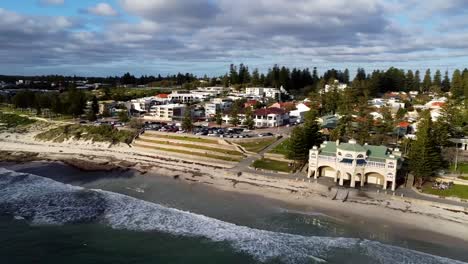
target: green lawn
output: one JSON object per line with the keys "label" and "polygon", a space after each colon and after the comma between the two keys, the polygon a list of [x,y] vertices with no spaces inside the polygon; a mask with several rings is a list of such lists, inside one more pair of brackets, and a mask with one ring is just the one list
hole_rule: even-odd
{"label": "green lawn", "polygon": [[423,187],[423,192],[426,193],[435,195],[443,197],[457,197],[463,199],[468,199],[468,186],[461,185],[457,185],[451,186],[453,187],[448,190],[435,190],[430,186],[432,185],[428,184]]}
{"label": "green lawn", "polygon": [[278,145],[270,151],[271,153],[285,155],[286,157],[288,150],[289,139],[284,140],[282,143]]}
{"label": "green lawn", "polygon": [[[214,144],[218,144],[218,141],[209,139],[192,137],[183,136],[169,135],[157,135],[157,137],[162,138],[172,139],[177,140],[182,140],[186,141],[203,143]],[[153,134],[149,134],[147,135],[151,135]]]}
{"label": "green lawn", "polygon": [[263,169],[267,170],[285,172],[289,172],[291,171],[291,167],[288,166],[290,165],[286,162],[279,161],[267,159],[261,159],[255,161],[252,166],[255,168]]}
{"label": "green lawn", "polygon": [[161,140],[160,140],[138,139],[141,141],[151,143],[168,145],[169,146],[178,146],[188,148],[196,149],[200,149],[210,151],[217,152],[221,154],[233,155],[238,156],[242,156],[242,153],[239,152],[234,150],[230,150],[215,148],[190,144],[178,143],[169,142],[162,140]]}
{"label": "green lawn", "polygon": [[194,152],[187,150],[180,150],[176,149],[164,148],[149,146],[141,145],[137,143],[133,145],[143,148],[157,150],[168,152],[171,152],[183,154],[195,156],[201,156],[209,158],[227,161],[238,162],[242,159],[240,158],[230,158],[232,157],[213,155],[204,153]]}
{"label": "green lawn", "polygon": [[[468,163],[458,163],[457,170],[457,172],[460,172],[464,174],[468,174]],[[455,168],[453,164],[451,167],[451,171],[455,171]]]}
{"label": "green lawn", "polygon": [[261,139],[254,141],[244,142],[236,143],[246,149],[247,151],[251,152],[258,153],[276,141],[276,138],[270,138],[266,139]]}

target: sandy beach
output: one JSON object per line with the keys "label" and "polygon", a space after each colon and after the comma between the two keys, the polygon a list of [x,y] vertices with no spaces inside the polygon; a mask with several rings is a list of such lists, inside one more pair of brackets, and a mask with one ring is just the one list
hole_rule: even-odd
{"label": "sandy beach", "polygon": [[109,144],[75,141],[69,141],[62,143],[40,142],[34,140],[33,134],[17,134],[1,133],[0,138],[0,160],[5,161],[61,161],[84,170],[134,169],[141,173],[168,177],[191,184],[204,184],[225,191],[259,195],[268,198],[296,205],[303,212],[314,210],[323,212],[330,216],[349,221],[354,221],[362,225],[380,225],[399,230],[395,232],[408,232],[412,236],[442,243],[456,244],[460,247],[468,248],[468,213],[465,206],[465,211],[447,209],[403,199],[393,199],[388,195],[383,195],[376,197],[350,197],[347,202],[335,201],[330,198],[331,194],[327,189],[313,182],[274,178],[270,178],[255,174],[245,173],[239,176],[228,170],[229,165],[218,163],[210,163],[184,159],[164,153],[148,153],[134,149],[127,145],[109,146]]}

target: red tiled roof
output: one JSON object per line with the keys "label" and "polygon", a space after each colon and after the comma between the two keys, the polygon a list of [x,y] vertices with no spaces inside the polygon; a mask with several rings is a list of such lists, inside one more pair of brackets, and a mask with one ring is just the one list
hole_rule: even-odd
{"label": "red tiled roof", "polygon": [[159,94],[157,95],[156,96],[156,97],[164,99],[167,99],[169,95],[170,94]]}
{"label": "red tiled roof", "polygon": [[445,105],[445,103],[443,102],[434,102],[433,101],[432,106],[439,107],[441,107]]}
{"label": "red tiled roof", "polygon": [[286,113],[285,112],[283,109],[274,107],[270,107],[272,108],[266,108],[258,109],[255,111],[255,115],[264,116],[271,114],[281,115]]}
{"label": "red tiled roof", "polygon": [[405,128],[410,126],[410,123],[406,122],[401,122],[398,124],[398,128],[399,127]]}

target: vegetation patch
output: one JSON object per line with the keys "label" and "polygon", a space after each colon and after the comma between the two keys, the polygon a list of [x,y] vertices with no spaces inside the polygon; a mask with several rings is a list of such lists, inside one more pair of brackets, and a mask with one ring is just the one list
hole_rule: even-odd
{"label": "vegetation patch", "polygon": [[455,171],[455,167],[453,164],[451,167],[451,171],[458,172],[464,174],[468,174],[468,163],[460,163],[457,165],[457,169]]}
{"label": "vegetation patch", "polygon": [[278,145],[269,152],[271,153],[285,155],[285,157],[288,153],[289,147],[289,139],[284,140],[282,143]]}
{"label": "vegetation patch", "polygon": [[466,180],[468,180],[468,176],[460,176],[459,179]]}
{"label": "vegetation patch", "polygon": [[253,141],[248,142],[244,142],[236,143],[246,149],[247,151],[257,153],[261,152],[263,150],[276,141],[276,138],[267,138],[269,139],[264,139]]}
{"label": "vegetation patch", "polygon": [[21,116],[16,114],[6,113],[1,113],[0,111],[0,127],[9,128],[15,128],[19,126],[26,126],[32,124],[36,122],[36,120]]}
{"label": "vegetation patch", "polygon": [[252,166],[255,168],[267,170],[285,172],[291,172],[292,168],[289,164],[288,162],[284,162],[275,160],[267,159],[259,159],[254,162]]}
{"label": "vegetation patch", "polygon": [[444,190],[432,189],[432,188],[431,184],[425,184],[423,188],[423,192],[426,193],[443,197],[457,197],[463,199],[468,199],[468,186],[462,185],[454,185],[449,188],[450,189]]}
{"label": "vegetation patch", "polygon": [[202,156],[208,158],[221,160],[234,162],[238,162],[242,159],[238,158],[234,158],[226,156],[221,156],[204,153],[194,152],[188,150],[184,150],[165,148],[143,145],[137,144],[133,144],[136,146],[143,148],[157,150],[161,151],[178,153],[187,155],[198,156]]}
{"label": "vegetation patch", "polygon": [[233,155],[237,156],[241,156],[243,155],[239,152],[234,150],[230,150],[215,148],[197,145],[180,143],[169,142],[161,140],[157,140],[139,139],[141,141],[151,143],[168,145],[169,146],[177,146],[187,148],[196,149],[200,149],[215,152],[217,152],[221,154]]}
{"label": "vegetation patch", "polygon": [[44,141],[48,141],[61,142],[71,139],[80,140],[90,140],[94,142],[110,142],[115,144],[118,143],[125,143],[130,144],[135,136],[135,132],[126,130],[119,130],[109,125],[94,126],[82,125],[65,125],[47,131],[39,134],[36,137],[36,139]]}

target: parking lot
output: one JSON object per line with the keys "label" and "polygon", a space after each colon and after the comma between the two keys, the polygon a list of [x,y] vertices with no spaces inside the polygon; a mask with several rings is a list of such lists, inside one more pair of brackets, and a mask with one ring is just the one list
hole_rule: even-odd
{"label": "parking lot", "polygon": [[188,133],[196,135],[205,136],[227,138],[245,138],[260,137],[273,136],[274,134],[270,132],[264,131],[260,132],[260,133],[243,128],[239,127],[226,128],[218,127],[196,126],[190,131],[186,131],[182,129],[180,124],[176,123],[154,122],[145,122],[144,129],[149,131],[170,132],[180,134]]}

